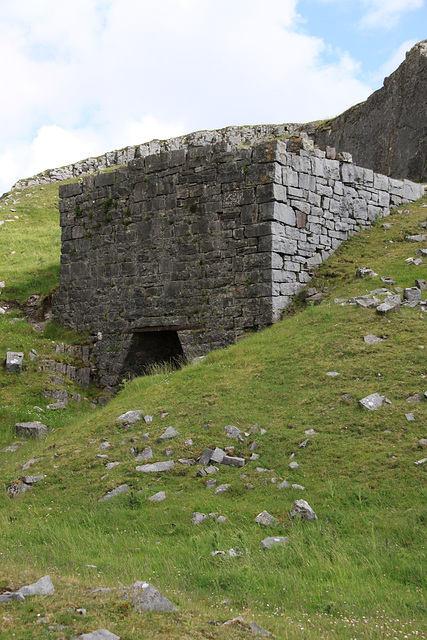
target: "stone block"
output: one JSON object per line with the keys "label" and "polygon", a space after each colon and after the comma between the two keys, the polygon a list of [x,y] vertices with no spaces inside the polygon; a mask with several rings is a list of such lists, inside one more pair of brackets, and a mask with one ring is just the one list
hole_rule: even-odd
{"label": "stone block", "polygon": [[13,430],[16,435],[21,436],[27,438],[44,438],[47,433],[47,426],[38,421],[34,421],[30,422],[17,423],[15,424]]}
{"label": "stone block", "polygon": [[403,291],[403,299],[410,307],[414,307],[420,304],[421,300],[421,290],[415,286],[410,288],[405,288]]}
{"label": "stone block", "polygon": [[348,184],[354,184],[355,181],[354,176],[354,165],[353,165],[349,163],[343,163],[341,166],[341,178],[343,183]]}
{"label": "stone block", "polygon": [[256,188],[256,200],[259,204],[265,202],[275,201],[282,202],[287,202],[287,191],[286,187],[280,184],[270,183],[265,185],[261,185]]}
{"label": "stone block", "polygon": [[241,467],[245,466],[245,459],[243,458],[232,456],[225,455],[222,459],[221,464],[234,467]]}
{"label": "stone block", "polygon": [[24,354],[23,352],[16,352],[8,351],[6,357],[6,373],[21,373],[22,368],[23,364]]}
{"label": "stone block", "polygon": [[379,174],[375,173],[373,177],[374,188],[381,191],[385,191],[388,192],[389,190],[389,178],[386,176]]}
{"label": "stone block", "polygon": [[83,190],[83,183],[79,182],[77,183],[73,183],[65,185],[60,185],[59,190],[59,198],[63,200],[67,198],[71,198],[78,195],[81,195]]}
{"label": "stone block", "polygon": [[289,166],[284,166],[282,169],[282,179],[283,185],[292,187],[297,188],[299,183],[298,172],[293,169]]}

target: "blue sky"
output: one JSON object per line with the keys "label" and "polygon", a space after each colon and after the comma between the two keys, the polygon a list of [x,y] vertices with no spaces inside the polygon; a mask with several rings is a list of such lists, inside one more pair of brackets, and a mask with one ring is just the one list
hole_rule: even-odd
{"label": "blue sky", "polygon": [[400,63],[413,44],[427,37],[427,0],[251,0],[54,0],[0,0],[0,56],[3,94],[0,106],[2,133],[0,140],[0,193],[7,190],[17,179],[101,153],[156,138],[165,138],[198,130],[245,124],[300,122],[331,117],[367,98]]}

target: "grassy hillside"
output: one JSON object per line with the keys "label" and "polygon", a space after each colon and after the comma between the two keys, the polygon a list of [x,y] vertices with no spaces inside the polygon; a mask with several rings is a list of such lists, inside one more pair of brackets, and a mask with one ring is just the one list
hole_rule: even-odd
{"label": "grassy hillside", "polygon": [[[427,215],[427,199],[406,207],[348,242],[321,268],[312,284],[326,290],[322,304],[300,308],[266,331],[246,337],[228,350],[213,352],[202,362],[175,372],[166,371],[130,382],[106,407],[94,409],[90,402],[70,403],[64,412],[48,412],[42,392],[48,380],[27,357],[30,347],[49,356],[58,340],[76,338],[51,325],[39,336],[24,321],[10,322],[20,311],[0,315],[0,351],[4,360],[7,348],[26,352],[26,367],[20,376],[0,372],[0,448],[13,444],[12,426],[17,421],[40,419],[50,427],[46,438],[0,454],[0,592],[19,588],[49,573],[56,588],[56,594],[0,605],[1,638],[18,640],[67,639],[103,627],[123,638],[254,638],[248,624],[253,621],[279,638],[426,638],[426,465],[413,464],[427,455],[418,441],[426,436],[427,401],[408,403],[407,397],[427,391],[426,320],[417,306],[381,317],[372,309],[336,304],[333,299],[361,295],[383,286],[379,276],[393,276],[398,287],[414,286],[415,278],[426,278],[426,267],[405,262],[421,246],[404,241],[407,233],[418,233]],[[25,300],[30,293],[45,293],[57,282],[59,245],[55,202],[57,185],[21,193],[17,220],[0,226],[0,279],[6,282],[0,301]],[[179,608],[175,613],[136,613],[120,589],[136,580],[149,581]],[[216,474],[199,477],[200,466],[181,464],[178,459],[198,458],[206,447],[232,447],[247,461],[243,468],[220,467]],[[171,471],[153,474],[138,473],[130,448],[152,447],[153,462],[175,460]],[[18,499],[9,499],[5,488],[25,473],[46,476]],[[307,500],[319,518],[315,523],[292,521],[289,516],[296,498]],[[125,429],[116,420],[123,412],[139,409],[154,417],[151,423],[138,422]],[[392,401],[376,411],[361,410],[357,400],[377,391]],[[266,536],[288,536],[289,544],[268,550],[259,547]],[[191,516],[195,511],[226,516],[226,522],[211,519],[194,526]],[[270,529],[253,521],[264,509],[280,521]],[[226,438],[224,426],[233,424],[244,432],[242,443]],[[97,502],[103,495],[126,482],[130,490],[106,502]],[[375,278],[355,278],[356,267],[369,266],[380,275]],[[180,434],[171,441],[157,442],[166,426],[173,426]],[[208,478],[231,487],[217,495],[204,484]],[[381,344],[367,345],[362,338],[367,334],[385,337]],[[31,457],[40,459],[27,472],[20,469]],[[147,499],[161,490],[167,494],[163,502]],[[109,594],[90,594],[97,587],[113,588]],[[278,487],[284,479],[305,489]],[[221,626],[241,614],[244,622]],[[298,461],[299,469],[290,470],[290,461]],[[237,557],[230,557],[228,550],[238,548]],[[36,415],[34,404],[46,411]],[[107,462],[121,463],[107,470]]]}

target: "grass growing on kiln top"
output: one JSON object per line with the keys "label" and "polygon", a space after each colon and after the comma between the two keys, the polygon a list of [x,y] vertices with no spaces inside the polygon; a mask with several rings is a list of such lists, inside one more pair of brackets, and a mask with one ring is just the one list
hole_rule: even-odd
{"label": "grass growing on kiln top", "polygon": [[[426,275],[425,266],[411,267],[404,261],[420,247],[402,240],[407,233],[415,233],[426,216],[425,199],[386,219],[393,227],[382,228],[383,221],[349,241],[319,269],[314,285],[336,287],[319,306],[311,306],[226,350],[213,352],[201,363],[173,372],[167,370],[130,382],[105,408],[77,415],[43,415],[51,427],[45,441],[28,443],[15,453],[0,454],[0,589],[17,588],[49,573],[56,587],[55,596],[2,605],[0,628],[5,639],[71,638],[97,628],[106,628],[123,638],[248,638],[254,635],[238,625],[219,627],[209,622],[222,622],[241,614],[282,638],[382,638],[426,635],[426,500],[425,467],[413,463],[427,454],[417,444],[425,434],[427,403],[408,404],[406,397],[427,390],[426,325],[418,307],[380,318],[373,310],[335,304],[333,299],[363,293],[382,286],[380,278],[355,279],[356,267],[369,266],[381,275],[394,276],[399,287],[409,286]],[[232,488],[216,497],[196,474],[197,468],[180,465],[176,460],[200,455],[206,447],[235,445],[237,454],[250,457],[248,443],[255,439],[260,458],[237,470],[222,466],[214,478]],[[116,591],[108,597],[88,594],[90,587],[130,585],[135,579],[150,581],[180,608],[177,614],[136,614]],[[170,459],[165,450],[173,448],[174,470],[165,474],[146,475],[136,472],[130,446],[152,446],[155,461]],[[41,459],[26,473],[45,474],[46,478],[17,500],[9,500],[4,488],[23,473],[20,466],[33,456]],[[320,517],[316,523],[291,523],[288,514],[296,498],[305,498]],[[134,408],[154,416],[152,424],[137,423],[125,432],[116,421],[117,416]],[[377,390],[393,402],[375,412],[360,410],[357,400]],[[255,422],[267,433],[249,435],[242,446],[224,436],[224,426],[231,423],[248,433]],[[285,547],[261,551],[259,541],[269,535],[287,535],[291,542]],[[226,523],[209,522],[197,527],[190,520],[193,511],[226,515]],[[278,518],[281,524],[271,529],[255,524],[254,517],[264,509]],[[99,497],[125,482],[131,487],[127,493],[102,504]],[[16,330],[26,350],[31,345],[31,330],[13,324],[8,341]],[[173,425],[181,436],[164,444],[155,441],[167,425]],[[211,557],[211,551],[236,547],[243,550],[242,558]],[[367,333],[388,336],[381,344],[368,346],[362,339]],[[4,444],[12,442],[12,415],[2,427]],[[282,479],[305,486],[305,491],[276,488]],[[298,447],[310,427],[318,432],[303,450]],[[34,387],[29,369],[15,383]],[[121,464],[107,472],[100,453]],[[166,490],[166,501],[152,504],[147,497]],[[288,468],[292,452],[301,467],[295,472]],[[113,445],[105,451],[98,450],[104,437]],[[24,413],[28,408],[19,397],[16,410]],[[48,630],[55,622],[66,627],[63,631]],[[86,617],[77,616],[77,607],[87,608]],[[404,413],[414,412],[415,421],[408,422]],[[328,370],[340,373],[336,378],[327,377]]]}

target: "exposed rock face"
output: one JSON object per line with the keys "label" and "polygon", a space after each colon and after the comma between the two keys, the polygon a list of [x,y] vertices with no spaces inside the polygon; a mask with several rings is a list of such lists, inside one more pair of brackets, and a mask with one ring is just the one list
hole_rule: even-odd
{"label": "exposed rock face", "polygon": [[304,127],[319,146],[329,145],[337,150],[351,152],[355,163],[385,175],[398,178],[409,178],[413,180],[427,181],[427,132],[426,109],[427,87],[427,41],[423,41],[414,46],[407,54],[404,62],[388,77],[384,80],[384,86],[373,94],[364,102],[352,107],[339,116],[319,126],[316,122]]}
{"label": "exposed rock face", "polygon": [[416,180],[427,181],[426,153],[427,139],[427,129],[425,119],[425,110],[427,79],[427,40],[414,46],[398,69],[384,80],[384,87],[375,92],[364,102],[352,107],[338,117],[321,124],[315,122],[306,124],[290,123],[274,125],[240,126],[211,131],[199,131],[183,136],[166,140],[157,140],[106,153],[98,157],[91,157],[73,164],[49,170],[26,179],[19,180],[11,189],[19,189],[89,175],[113,166],[120,166],[149,155],[211,144],[224,143],[231,149],[281,137],[299,136],[303,130],[312,135],[318,145],[335,147],[340,153],[351,152],[357,164],[388,176]]}

